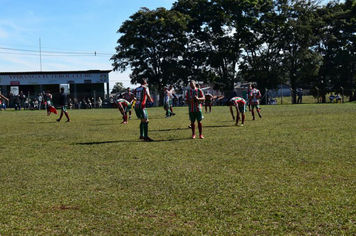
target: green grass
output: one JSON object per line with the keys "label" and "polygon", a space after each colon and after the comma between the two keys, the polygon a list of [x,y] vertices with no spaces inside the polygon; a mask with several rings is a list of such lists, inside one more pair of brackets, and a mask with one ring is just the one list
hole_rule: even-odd
{"label": "green grass", "polygon": [[262,106],[262,119],[251,121],[251,114],[247,113],[244,127],[235,127],[227,107],[213,107],[212,114],[206,114],[203,123],[205,140],[191,140],[187,108],[175,108],[176,116],[166,120],[163,108],[150,108],[148,112],[150,117],[149,134],[156,142],[148,143],[139,141],[139,122],[136,118],[129,121],[129,125],[120,125],[121,118],[117,109],[79,110],[69,110],[72,123],[55,123],[56,116],[47,117],[44,111],[1,111],[0,194],[0,235],[274,235],[356,235],[356,167],[356,150],[355,127],[356,103],[328,104]]}

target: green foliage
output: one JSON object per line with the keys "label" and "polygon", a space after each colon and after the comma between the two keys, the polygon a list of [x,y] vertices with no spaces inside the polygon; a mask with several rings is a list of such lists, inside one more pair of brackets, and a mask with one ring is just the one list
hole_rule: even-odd
{"label": "green foliage", "polygon": [[124,87],[122,82],[116,82],[111,92],[112,93],[118,93],[125,92],[126,90],[126,88]]}
{"label": "green foliage", "polygon": [[139,120],[132,118],[127,125],[120,125],[121,120],[117,109],[70,110],[71,123],[55,122],[56,116],[47,117],[44,111],[1,111],[2,129],[0,135],[2,141],[0,183],[0,235],[351,235],[355,234],[356,217],[354,207],[356,203],[355,188],[356,145],[353,132],[356,103],[328,104],[276,106],[262,106],[262,118],[251,122],[251,115],[247,112],[245,127],[236,127],[227,107],[213,107],[211,114],[204,114],[203,126],[205,139],[190,140],[189,120],[186,107],[174,109],[176,116],[166,119],[162,107],[148,109],[150,119],[149,134],[156,142],[146,143],[139,140]]}
{"label": "green foliage", "polygon": [[148,78],[150,84],[158,86],[160,91],[163,85],[172,83],[172,76],[180,70],[179,65],[179,59],[184,53],[187,39],[185,34],[187,22],[187,16],[183,15],[178,12],[166,10],[165,8],[159,8],[155,10],[150,10],[146,8],[141,8],[141,10],[131,16],[129,20],[125,21],[118,31],[121,35],[118,41],[119,44],[116,48],[117,53],[112,57],[114,70],[125,71],[128,67],[132,67],[131,82],[134,83],[140,82],[142,78]]}
{"label": "green foliage", "polygon": [[[299,87],[309,88],[316,87],[334,88],[347,87],[351,92],[355,85],[356,70],[355,27],[355,0],[348,0],[343,3],[333,1],[324,6],[312,0],[249,0],[243,1],[177,0],[170,11],[160,7],[155,10],[143,8],[131,16],[117,31],[123,35],[118,39],[117,53],[112,57],[114,70],[125,71],[128,67],[132,69],[131,79],[134,83],[146,76],[152,85],[161,90],[164,84],[174,84],[178,87],[188,83],[189,78],[209,83],[226,91],[232,90],[236,82],[243,80],[258,83],[259,87],[275,88],[280,83],[289,83],[294,91]],[[296,95],[293,91],[293,102],[296,102]],[[350,100],[354,97],[350,92]],[[325,102],[325,93],[322,98]]]}

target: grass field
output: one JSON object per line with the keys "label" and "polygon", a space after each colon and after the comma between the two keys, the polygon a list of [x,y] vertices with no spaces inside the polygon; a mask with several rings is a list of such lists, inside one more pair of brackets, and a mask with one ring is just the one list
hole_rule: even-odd
{"label": "grass field", "polygon": [[251,114],[247,113],[244,127],[235,127],[227,107],[213,107],[212,114],[206,114],[203,123],[205,140],[191,139],[187,108],[175,108],[176,116],[166,120],[163,108],[150,108],[148,112],[150,117],[149,135],[155,142],[140,142],[139,137],[139,122],[136,118],[129,121],[129,125],[120,125],[121,118],[117,109],[69,110],[72,122],[68,123],[54,121],[58,116],[47,117],[44,111],[1,111],[0,194],[0,235],[356,235],[356,143],[355,132],[356,103],[328,104],[262,106],[262,119],[251,121]]}

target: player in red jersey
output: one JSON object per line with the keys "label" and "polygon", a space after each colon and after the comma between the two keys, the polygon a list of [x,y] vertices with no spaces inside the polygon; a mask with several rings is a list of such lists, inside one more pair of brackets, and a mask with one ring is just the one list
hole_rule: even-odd
{"label": "player in red jersey", "polygon": [[259,99],[261,98],[261,94],[259,90],[255,88],[255,85],[252,85],[252,90],[251,90],[249,95],[249,99],[251,103],[252,111],[253,120],[255,120],[255,117],[254,108],[256,108],[256,110],[260,118],[262,118],[261,114],[260,113]]}
{"label": "player in red jersey", "polygon": [[116,100],[116,102],[117,106],[123,117],[123,121],[122,124],[127,124],[127,113],[131,111],[131,108],[132,104],[125,99],[120,98]]}
{"label": "player in red jersey", "polygon": [[199,138],[204,139],[204,137],[202,133],[202,122],[201,122],[204,117],[202,111],[202,103],[205,99],[205,97],[201,89],[197,88],[194,80],[190,80],[190,89],[187,91],[186,96],[186,102],[189,106],[189,115],[191,123],[190,128],[191,126],[192,132],[192,138],[195,139],[195,120],[197,120],[199,132]]}
{"label": "player in red jersey", "polygon": [[149,124],[148,116],[146,108],[146,103],[149,102],[153,102],[153,100],[150,94],[149,89],[147,83],[147,79],[143,78],[141,81],[141,86],[135,89],[134,94],[137,100],[136,99],[135,107],[135,111],[138,118],[141,119],[140,128],[140,139],[142,139],[149,142],[153,141],[152,139],[148,137],[148,122]]}
{"label": "player in red jersey", "polygon": [[232,106],[235,106],[236,110],[236,126],[237,126],[240,119],[240,112],[241,114],[241,119],[242,117],[241,126],[244,126],[245,117],[246,107],[246,102],[243,98],[239,97],[234,97],[232,98],[231,98],[229,103],[231,115],[232,115],[233,120],[235,120],[234,112],[233,111]]}

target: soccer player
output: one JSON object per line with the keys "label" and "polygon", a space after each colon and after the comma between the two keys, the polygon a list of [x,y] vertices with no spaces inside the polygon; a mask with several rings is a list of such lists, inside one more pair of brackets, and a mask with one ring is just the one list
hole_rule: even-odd
{"label": "soccer player", "polygon": [[248,106],[250,112],[251,110],[251,106],[250,93],[252,89],[251,83],[250,82],[248,89],[247,88],[247,92]]}
{"label": "soccer player", "polygon": [[171,104],[170,93],[167,89],[166,85],[163,89],[164,90],[163,107],[166,112],[166,118],[169,118],[171,115],[172,114],[170,108],[171,108]]}
{"label": "soccer player", "polygon": [[[124,93],[123,98],[127,101],[132,104],[135,99],[135,98],[134,94],[130,92],[130,87],[128,87],[127,90],[128,91]],[[131,119],[131,108],[129,111],[129,119]]]}
{"label": "soccer player", "polygon": [[127,124],[127,113],[131,111],[132,104],[125,99],[120,98],[116,100],[116,102],[117,106],[123,117],[123,122],[120,124]]}
{"label": "soccer player", "polygon": [[135,108],[135,112],[138,118],[141,119],[140,128],[140,139],[142,139],[149,142],[153,141],[152,139],[148,137],[148,122],[149,124],[148,116],[146,108],[146,103],[149,102],[153,102],[153,100],[150,94],[149,89],[147,84],[147,80],[148,79],[142,78],[141,82],[141,86],[135,89],[134,94],[137,100],[136,99]]}
{"label": "soccer player", "polygon": [[201,122],[204,117],[203,118],[202,107],[202,103],[205,99],[205,97],[201,89],[198,89],[194,80],[190,80],[190,89],[187,91],[186,96],[186,102],[189,106],[189,115],[191,123],[190,128],[191,126],[192,134],[192,138],[195,139],[195,120],[197,120],[199,132],[199,137],[200,139],[204,139],[204,137],[202,133],[202,122]]}
{"label": "soccer player", "polygon": [[48,89],[45,94],[45,98],[47,109],[47,116],[50,116],[51,114],[52,113],[57,114],[57,111],[53,105],[52,100],[52,95]]}
{"label": "soccer player", "polygon": [[243,98],[239,97],[233,97],[232,99],[231,97],[229,104],[230,108],[230,112],[232,116],[233,120],[235,120],[235,118],[232,106],[235,106],[236,110],[236,123],[235,125],[237,126],[240,119],[240,112],[241,114],[241,119],[242,117],[241,126],[244,126],[245,117],[246,107],[246,102]]}
{"label": "soccer player", "polygon": [[213,97],[208,91],[205,95],[205,113],[207,113],[207,109],[209,106],[209,113],[211,113],[211,109]]}
{"label": "soccer player", "polygon": [[259,90],[256,88],[254,84],[252,86],[252,90],[251,90],[249,95],[249,99],[251,103],[251,109],[253,120],[255,120],[255,117],[254,108],[256,108],[256,110],[260,118],[262,118],[261,114],[260,113],[259,99],[261,98],[261,94]]}
{"label": "soccer player", "polygon": [[170,116],[174,116],[175,114],[173,111],[173,100],[175,96],[176,98],[176,95],[174,93],[173,87],[174,86],[170,85],[168,90],[169,94],[170,104],[169,110],[170,108]]}
{"label": "soccer player", "polygon": [[67,119],[66,123],[67,122],[70,122],[70,120],[67,110],[67,104],[68,104],[67,100],[67,96],[64,92],[64,88],[62,86],[60,90],[61,91],[59,99],[59,104],[61,107],[61,111],[60,118],[55,121],[60,122],[60,121],[62,117],[64,113]]}

